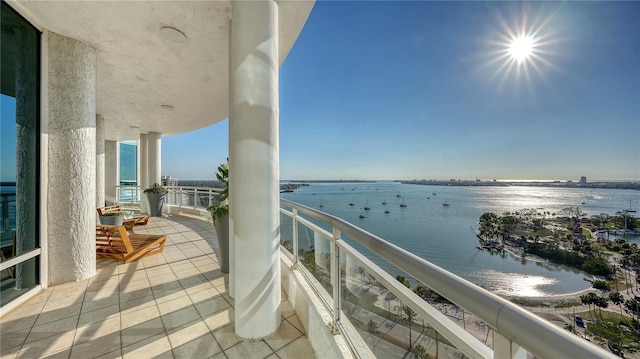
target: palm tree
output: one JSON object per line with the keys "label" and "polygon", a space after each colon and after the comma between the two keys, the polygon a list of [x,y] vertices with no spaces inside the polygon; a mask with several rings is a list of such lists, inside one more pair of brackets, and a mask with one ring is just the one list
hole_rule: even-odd
{"label": "palm tree", "polygon": [[372,340],[373,345],[375,346],[375,335],[374,335],[376,332],[378,327],[378,323],[372,320],[371,319],[368,323],[368,330],[371,334]]}
{"label": "palm tree", "polygon": [[[618,292],[613,292],[609,294],[609,300],[614,304],[619,306],[620,314],[623,318],[624,318],[622,310],[622,304],[624,303],[624,299],[623,295]],[[626,323],[626,318],[625,321]]]}
{"label": "palm tree", "polygon": [[412,345],[412,331],[411,327],[413,320],[416,315],[416,313],[408,306],[404,305],[403,304],[402,309],[407,317],[408,322],[409,326],[409,346],[408,350],[411,351]]}
{"label": "palm tree", "polygon": [[596,298],[594,302],[595,306],[597,306],[599,309],[600,318],[603,322],[604,320],[602,316],[602,308],[607,308],[608,306],[608,302],[607,298],[598,296],[595,296]]}

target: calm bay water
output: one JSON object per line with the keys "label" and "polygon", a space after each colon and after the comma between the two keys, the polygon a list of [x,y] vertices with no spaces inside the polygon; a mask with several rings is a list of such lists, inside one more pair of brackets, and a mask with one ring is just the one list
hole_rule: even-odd
{"label": "calm bay water", "polygon": [[[503,256],[476,249],[478,242],[472,229],[477,230],[479,216],[485,212],[503,213],[528,208],[545,208],[539,210],[559,213],[561,209],[571,206],[578,206],[588,215],[603,213],[614,214],[618,211],[629,208],[630,203],[637,207],[640,202],[640,191],[611,189],[558,188],[517,186],[507,187],[470,187],[413,185],[390,182],[367,183],[313,183],[307,187],[302,187],[291,193],[282,193],[282,197],[337,216],[366,230],[470,281],[493,291],[511,295],[528,296],[540,296],[571,293],[588,288],[590,284],[583,280],[585,274],[562,266],[523,260],[507,255]],[[384,262],[375,261],[394,276],[400,272]],[[640,238],[631,236],[631,242],[640,243]],[[400,208],[403,198],[407,208]],[[368,204],[370,211],[362,210]],[[363,212],[366,218],[358,218]],[[450,206],[442,206],[445,201]],[[387,205],[380,204],[386,200]],[[349,206],[350,201],[356,205]]]}

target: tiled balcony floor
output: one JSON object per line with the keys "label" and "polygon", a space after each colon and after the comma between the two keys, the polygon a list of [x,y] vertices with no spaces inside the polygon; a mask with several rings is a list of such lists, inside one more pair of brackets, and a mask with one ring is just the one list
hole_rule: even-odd
{"label": "tiled balcony floor", "polygon": [[129,264],[113,260],[98,259],[96,275],[90,279],[48,288],[0,319],[1,358],[251,358],[315,358],[302,325],[282,292],[282,323],[278,332],[267,339],[257,341],[239,340],[234,333],[234,302],[228,295],[228,276],[220,272],[217,258],[209,243],[215,241],[215,235],[211,224],[197,219],[175,215],[162,218],[152,218],[147,226],[136,226],[135,233],[167,234],[166,251]]}

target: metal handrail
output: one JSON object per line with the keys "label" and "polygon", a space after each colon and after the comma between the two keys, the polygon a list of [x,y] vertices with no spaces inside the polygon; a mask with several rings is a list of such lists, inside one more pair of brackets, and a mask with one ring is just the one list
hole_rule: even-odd
{"label": "metal handrail", "polygon": [[[507,339],[540,357],[547,358],[593,358],[614,357],[611,353],[564,330],[510,302],[447,271],[403,249],[357,227],[339,218],[282,198],[281,204],[322,222],[343,233],[440,294],[455,304],[471,312]],[[493,353],[497,357],[504,354]]]}

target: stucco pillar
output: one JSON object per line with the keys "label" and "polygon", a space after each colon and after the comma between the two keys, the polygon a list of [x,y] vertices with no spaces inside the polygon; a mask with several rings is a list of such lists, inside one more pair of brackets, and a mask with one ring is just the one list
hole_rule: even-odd
{"label": "stucco pillar", "polygon": [[78,41],[48,31],[48,111],[49,115],[48,154],[48,196],[47,200],[48,216],[47,226],[48,230],[49,283],[52,285],[85,279],[96,273],[95,236],[96,170],[96,50]]}
{"label": "stucco pillar", "polygon": [[276,331],[280,324],[280,296],[279,223],[279,155],[278,132],[278,9],[275,1],[233,1],[232,6],[230,53],[230,110],[229,133],[230,223],[234,246],[234,260],[230,263],[234,284],[236,334],[241,338],[254,339],[262,338]]}
{"label": "stucco pillar", "polygon": [[149,185],[156,183],[161,183],[161,137],[160,133],[150,132],[147,136],[147,180]]}
{"label": "stucco pillar", "polygon": [[100,207],[105,206],[105,128],[104,117],[98,113],[96,116],[96,207]]}
{"label": "stucco pillar", "polygon": [[107,141],[105,143],[105,200],[111,204],[118,202],[120,201],[117,195],[117,187],[119,184],[119,143],[116,141]]}
{"label": "stucco pillar", "polygon": [[140,212],[145,214],[149,213],[148,204],[146,200],[142,191],[148,187],[149,187],[148,174],[148,138],[146,134],[140,134],[139,139],[139,148],[138,146],[139,159],[138,163],[139,167],[139,176],[140,196],[139,200],[140,206]]}

